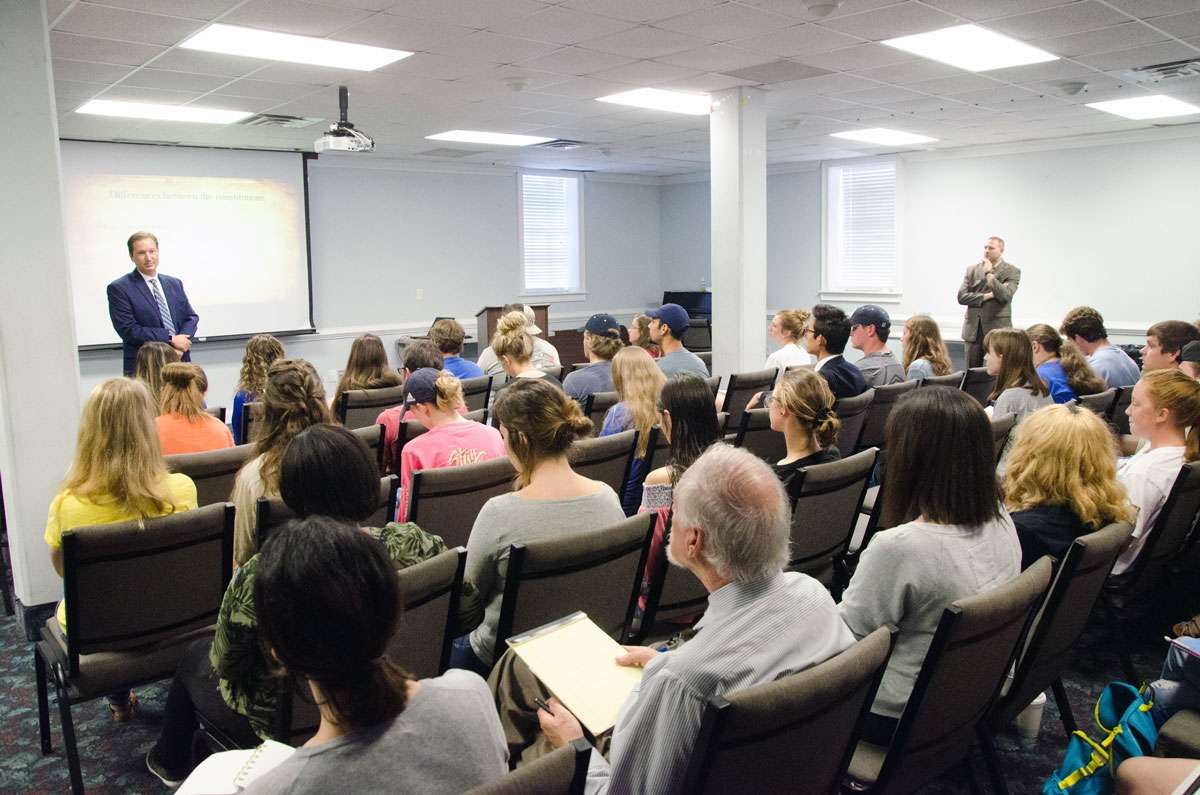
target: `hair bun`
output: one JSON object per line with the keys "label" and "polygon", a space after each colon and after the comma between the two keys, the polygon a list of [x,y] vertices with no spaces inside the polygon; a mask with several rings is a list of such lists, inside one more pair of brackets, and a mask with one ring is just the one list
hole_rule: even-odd
{"label": "hair bun", "polygon": [[497,321],[496,334],[511,334],[515,332],[525,330],[527,323],[526,319],[523,313],[514,311],[504,315]]}
{"label": "hair bun", "polygon": [[590,435],[595,427],[592,420],[580,412],[577,412],[568,418],[564,425],[568,427],[575,438],[582,438]]}

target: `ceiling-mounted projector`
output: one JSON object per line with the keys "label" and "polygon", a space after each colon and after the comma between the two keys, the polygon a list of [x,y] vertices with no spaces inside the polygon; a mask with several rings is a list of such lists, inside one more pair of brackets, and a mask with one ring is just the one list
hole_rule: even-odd
{"label": "ceiling-mounted projector", "polygon": [[314,141],[314,148],[317,153],[328,151],[357,152],[369,152],[374,150],[375,144],[372,138],[355,129],[353,124],[347,121],[348,111],[348,91],[346,86],[339,86],[340,121],[330,126],[326,134]]}

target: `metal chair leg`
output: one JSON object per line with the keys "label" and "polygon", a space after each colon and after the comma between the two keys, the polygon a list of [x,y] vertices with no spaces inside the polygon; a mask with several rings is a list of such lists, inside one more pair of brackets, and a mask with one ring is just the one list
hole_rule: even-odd
{"label": "metal chair leg", "polygon": [[56,692],[59,708],[62,727],[63,740],[66,750],[70,776],[72,795],[83,795],[84,791],[81,772],[80,762],[77,749],[69,699],[61,684],[56,678]]}
{"label": "metal chair leg", "polygon": [[1078,727],[1061,678],[1061,677],[1054,680],[1052,684],[1052,690],[1060,715],[1065,735],[1069,739]]}
{"label": "metal chair leg", "polygon": [[52,752],[51,735],[49,723],[48,693],[47,672],[45,662],[35,648],[34,657],[39,725],[41,751],[44,756]]}
{"label": "metal chair leg", "polygon": [[984,760],[986,769],[995,791],[1001,795],[1008,795],[1007,785],[995,746],[994,739],[989,731],[981,725],[977,732],[980,747]]}

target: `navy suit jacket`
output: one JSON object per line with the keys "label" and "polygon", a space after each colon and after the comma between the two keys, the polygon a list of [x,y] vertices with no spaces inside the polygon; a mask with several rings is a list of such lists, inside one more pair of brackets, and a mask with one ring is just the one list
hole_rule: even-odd
{"label": "navy suit jacket", "polygon": [[[130,377],[134,372],[138,350],[144,342],[157,341],[169,344],[171,336],[163,324],[156,301],[140,272],[136,269],[110,283],[107,288],[107,293],[110,317],[114,328],[123,341],[123,372]],[[192,337],[197,330],[198,316],[188,300],[181,280],[159,273],[157,277],[162,288],[177,333]],[[190,354],[184,353],[181,360],[190,362]]]}
{"label": "navy suit jacket", "polygon": [[825,378],[836,399],[854,397],[863,393],[869,388],[858,367],[847,361],[840,355],[835,355],[824,363],[818,373]]}

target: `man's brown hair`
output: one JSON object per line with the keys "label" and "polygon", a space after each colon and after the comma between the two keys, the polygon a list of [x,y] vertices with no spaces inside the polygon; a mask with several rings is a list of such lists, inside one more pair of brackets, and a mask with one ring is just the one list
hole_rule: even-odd
{"label": "man's brown hair", "polygon": [[1194,325],[1185,321],[1175,320],[1166,320],[1154,324],[1146,332],[1146,337],[1155,337],[1164,353],[1174,354],[1176,362],[1183,346],[1189,342],[1200,339],[1200,330]]}
{"label": "man's brown hair", "polygon": [[1097,310],[1089,306],[1080,306],[1072,309],[1066,314],[1060,328],[1060,332],[1068,339],[1079,336],[1089,343],[1096,342],[1102,339],[1107,339],[1107,331],[1104,325],[1103,318]]}
{"label": "man's brown hair", "polygon": [[157,238],[153,233],[146,231],[137,231],[127,239],[127,247],[129,255],[132,256],[134,246],[139,240],[146,239],[150,239],[154,241],[156,249],[159,244]]}
{"label": "man's brown hair", "polygon": [[443,318],[434,322],[429,331],[429,339],[443,354],[458,355],[462,350],[465,332],[462,326],[455,320],[451,318]]}

